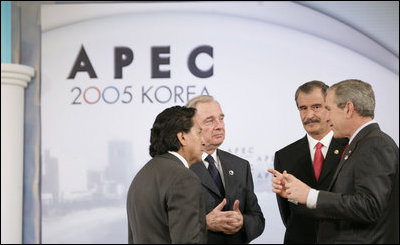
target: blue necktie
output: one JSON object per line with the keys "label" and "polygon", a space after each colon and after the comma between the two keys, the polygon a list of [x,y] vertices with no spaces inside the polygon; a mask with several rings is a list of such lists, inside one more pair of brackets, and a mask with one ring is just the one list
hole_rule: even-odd
{"label": "blue necktie", "polygon": [[208,170],[215,183],[219,190],[221,195],[224,197],[225,195],[225,193],[222,181],[218,170],[215,165],[215,162],[212,156],[210,155],[208,155],[205,159],[209,164]]}

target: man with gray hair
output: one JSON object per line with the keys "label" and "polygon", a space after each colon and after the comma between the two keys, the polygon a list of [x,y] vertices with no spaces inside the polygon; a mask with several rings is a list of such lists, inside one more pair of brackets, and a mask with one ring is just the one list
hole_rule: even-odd
{"label": "man with gray hair", "polygon": [[213,244],[248,243],[257,237],[263,232],[265,224],[265,220],[255,194],[253,181],[249,163],[248,161],[218,148],[223,142],[225,138],[225,132],[224,115],[218,102],[214,100],[212,96],[202,95],[194,98],[187,103],[186,107],[193,107],[197,110],[195,118],[202,128],[202,134],[205,145],[202,160],[203,161],[192,165],[190,169],[197,174],[202,184],[206,207],[206,219],[208,243]]}
{"label": "man with gray hair", "polygon": [[[340,157],[348,141],[347,139],[337,139],[333,138],[333,132],[327,120],[328,112],[325,108],[325,93],[329,87],[321,81],[314,80],[305,83],[298,87],[295,93],[295,100],[299,113],[302,124],[306,132],[305,136],[286,146],[276,152],[274,158],[274,166],[275,170],[280,171],[286,170],[312,188],[323,190],[327,190],[340,160]],[[303,206],[277,195],[278,205],[282,220],[286,228],[284,239],[284,244],[312,244],[316,243],[318,224],[318,220],[312,216],[312,212]]]}
{"label": "man with gray hair", "polygon": [[337,83],[328,89],[326,97],[326,108],[329,112],[328,120],[334,132],[334,137],[346,137],[350,139],[348,146],[344,153],[327,191],[312,189],[285,170],[282,174],[276,171],[273,180],[273,191],[285,198],[295,200],[302,204],[306,204],[308,208],[314,210],[314,215],[320,219],[317,243],[399,243],[399,149],[393,139],[379,129],[379,125],[373,120],[375,108],[375,97],[371,85],[359,80],[351,79]]}

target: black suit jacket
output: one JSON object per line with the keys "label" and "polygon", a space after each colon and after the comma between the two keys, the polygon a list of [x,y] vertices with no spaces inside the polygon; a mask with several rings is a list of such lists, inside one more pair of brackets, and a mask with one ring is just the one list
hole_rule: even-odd
{"label": "black suit jacket", "polygon": [[[249,162],[232,154],[218,149],[217,154],[221,163],[224,176],[227,204],[225,205],[224,210],[232,210],[235,200],[239,200],[239,208],[242,213],[244,226],[238,233],[231,235],[227,235],[221,232],[215,232],[208,230],[208,244],[248,243],[252,240],[257,237],[263,232],[265,225],[265,220],[254,191],[254,186]],[[218,189],[203,162],[199,162],[191,166],[191,170],[195,172],[200,179],[203,189],[205,200],[207,214],[213,210],[216,206],[222,202],[224,197],[219,193]]]}
{"label": "black suit jacket", "polygon": [[349,146],[334,175],[328,191],[320,191],[315,212],[321,220],[318,235],[318,243],[399,243],[399,149],[395,142],[381,130],[376,122],[365,127],[358,133]]}
{"label": "black suit jacket", "polygon": [[[275,153],[274,164],[274,168],[281,173],[285,170],[312,188],[322,190],[327,190],[338,165],[342,153],[348,141],[347,139],[332,139],[327,152],[318,182],[316,180],[313,168],[313,164],[311,158],[307,136],[283,148]],[[310,210],[305,205],[296,205],[277,195],[278,204],[282,219],[286,229],[284,243],[305,243],[309,244],[316,243],[317,227],[317,221]]]}

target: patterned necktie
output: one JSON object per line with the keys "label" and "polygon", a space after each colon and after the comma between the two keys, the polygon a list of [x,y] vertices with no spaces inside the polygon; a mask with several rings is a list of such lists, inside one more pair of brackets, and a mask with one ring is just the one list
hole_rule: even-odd
{"label": "patterned necktie", "polygon": [[314,157],[314,171],[317,182],[318,181],[322,167],[324,159],[321,149],[323,145],[321,144],[323,143],[318,142],[316,146],[316,149]]}
{"label": "patterned necktie", "polygon": [[210,155],[208,155],[205,159],[209,164],[208,170],[215,183],[219,190],[221,195],[224,197],[225,195],[225,193],[222,181],[218,170],[215,165],[215,162],[212,156]]}

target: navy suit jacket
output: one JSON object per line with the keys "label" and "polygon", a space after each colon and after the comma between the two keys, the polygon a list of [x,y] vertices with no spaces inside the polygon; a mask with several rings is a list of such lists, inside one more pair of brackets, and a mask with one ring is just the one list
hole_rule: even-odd
{"label": "navy suit jacket", "polygon": [[[265,220],[254,191],[254,186],[249,162],[230,153],[217,149],[217,155],[221,163],[224,176],[227,204],[225,205],[224,210],[232,210],[235,200],[239,200],[239,208],[243,216],[244,227],[237,233],[232,235],[227,235],[221,232],[215,232],[208,230],[208,244],[235,243],[248,243],[257,237],[263,232],[265,225]],[[221,195],[216,185],[203,162],[199,162],[191,166],[191,170],[195,172],[199,178],[203,187],[207,214],[213,210],[216,206],[222,202],[224,197]]]}
{"label": "navy suit jacket", "polygon": [[[318,182],[316,180],[313,168],[313,164],[311,158],[307,136],[283,148],[275,153],[274,164],[274,168],[281,173],[285,170],[312,188],[322,190],[327,190],[338,165],[342,153],[348,141],[347,139],[332,139],[326,155]],[[304,243],[311,244],[316,243],[317,231],[317,219],[313,216],[312,211],[308,209],[305,205],[296,205],[277,195],[278,204],[282,220],[286,228],[284,243]]]}
{"label": "navy suit jacket", "polygon": [[328,191],[320,191],[318,196],[317,205],[315,211],[320,219],[317,243],[399,243],[399,149],[395,142],[381,130],[376,122],[365,127],[358,133],[349,146],[334,175]]}

